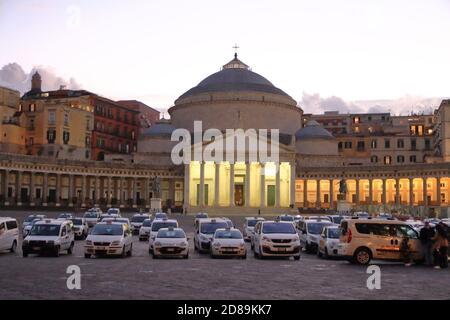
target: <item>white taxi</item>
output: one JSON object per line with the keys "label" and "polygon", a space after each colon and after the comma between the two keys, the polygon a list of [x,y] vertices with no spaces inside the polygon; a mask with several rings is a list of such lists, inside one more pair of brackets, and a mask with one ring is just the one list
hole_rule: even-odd
{"label": "white taxi", "polygon": [[75,237],[75,238],[80,239],[84,239],[86,238],[88,234],[89,228],[88,224],[85,218],[76,217],[72,217],[74,218],[70,219],[73,223],[73,229]]}
{"label": "white taxi", "polygon": [[145,220],[150,218],[150,216],[149,214],[141,213],[136,213],[138,214],[134,214],[131,219],[131,226],[133,234],[139,234],[140,228],[142,227],[143,223]]}
{"label": "white taxi", "polygon": [[85,245],[85,258],[89,258],[93,255],[99,256],[102,255],[118,255],[123,257],[132,255],[132,247],[133,245],[131,232],[127,225],[122,223],[118,223],[111,221],[103,222],[97,223],[88,236]]}
{"label": "white taxi", "polygon": [[329,226],[325,226],[322,231],[319,238],[317,253],[318,257],[327,259],[331,257],[335,257],[339,255],[338,252],[338,247],[340,240],[339,241],[340,235],[340,229],[338,225],[331,225]]}
{"label": "white taxi", "polygon": [[139,230],[139,241],[145,241],[149,239],[150,235],[152,222],[153,220],[149,218],[144,220],[140,229]]}
{"label": "white taxi", "polygon": [[246,257],[246,251],[245,242],[242,234],[239,229],[231,228],[222,228],[216,230],[212,239],[211,246],[211,257],[214,258],[221,256],[223,257],[228,256],[236,256],[245,259]]}
{"label": "white taxi", "polygon": [[185,259],[189,258],[189,247],[188,240],[185,233],[182,228],[176,228],[170,227],[168,228],[162,228],[158,231],[154,241],[153,248],[153,255],[152,255],[154,259],[161,257],[181,257]]}
{"label": "white taxi", "polygon": [[161,228],[170,228],[168,227],[178,228],[178,224],[177,220],[171,219],[154,219],[151,226],[149,238],[149,253],[151,254],[153,251],[153,244],[158,232]]}

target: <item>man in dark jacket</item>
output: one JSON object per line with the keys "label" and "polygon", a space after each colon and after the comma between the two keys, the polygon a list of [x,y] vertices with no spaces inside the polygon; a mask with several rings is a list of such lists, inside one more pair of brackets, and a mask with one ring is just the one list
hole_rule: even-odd
{"label": "man in dark jacket", "polygon": [[431,266],[433,265],[433,243],[432,238],[434,237],[435,233],[434,229],[430,226],[429,222],[425,222],[425,226],[420,230],[420,239],[424,250],[425,260],[426,265]]}

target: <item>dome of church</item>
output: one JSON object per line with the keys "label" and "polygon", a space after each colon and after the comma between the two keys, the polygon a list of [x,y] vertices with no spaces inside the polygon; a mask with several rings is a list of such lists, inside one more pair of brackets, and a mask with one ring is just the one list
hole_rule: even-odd
{"label": "dome of church", "polygon": [[148,137],[170,137],[173,131],[176,129],[168,120],[162,119],[143,131],[140,136],[141,138]]}
{"label": "dome of church", "polygon": [[321,125],[318,122],[314,120],[309,120],[311,121],[308,121],[304,128],[299,129],[295,134],[296,140],[317,139],[335,139],[335,137]]}
{"label": "dome of church", "polygon": [[248,66],[242,62],[235,55],[235,58],[225,65],[223,66],[222,70],[211,75],[204,79],[196,86],[192,88],[179,97],[180,100],[190,96],[202,93],[217,92],[240,91],[250,91],[282,95],[291,98],[290,96],[280,89],[274,86],[272,83],[262,76],[250,70]]}

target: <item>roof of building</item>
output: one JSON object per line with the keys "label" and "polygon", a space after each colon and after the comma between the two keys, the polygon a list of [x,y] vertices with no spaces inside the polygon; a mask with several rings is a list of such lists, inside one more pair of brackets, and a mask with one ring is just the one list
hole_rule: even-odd
{"label": "roof of building", "polygon": [[291,98],[290,96],[280,89],[274,86],[272,83],[262,76],[250,70],[248,66],[237,58],[235,54],[235,58],[223,66],[222,70],[211,75],[204,79],[196,86],[192,88],[179,97],[179,99],[186,98],[186,97],[203,93],[216,92],[243,91],[254,91],[258,92],[282,95]]}
{"label": "roof of building", "polygon": [[316,121],[315,120],[311,120],[306,123],[305,127],[298,130],[295,135],[296,139],[296,140],[315,139],[335,139],[335,138],[332,134]]}
{"label": "roof of building", "polygon": [[170,120],[162,119],[157,122],[144,130],[143,131],[140,135],[140,138],[147,137],[160,137],[171,136],[172,132],[176,129],[171,123]]}
{"label": "roof of building", "polygon": [[161,112],[151,107],[140,101],[136,100],[120,100],[116,102],[126,107],[131,108],[134,110],[139,110],[139,107],[142,106],[151,110],[155,112],[159,113]]}

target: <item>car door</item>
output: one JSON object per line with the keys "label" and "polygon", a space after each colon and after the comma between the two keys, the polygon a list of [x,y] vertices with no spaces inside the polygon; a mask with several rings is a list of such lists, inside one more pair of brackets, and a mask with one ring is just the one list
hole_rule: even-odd
{"label": "car door", "polygon": [[69,238],[68,231],[66,225],[62,225],[61,228],[60,235],[61,233],[61,250],[65,250],[69,247],[70,243],[68,246]]}
{"label": "car door", "polygon": [[7,235],[7,239],[5,245],[9,246],[8,247],[8,249],[11,248],[12,245],[15,240],[17,241],[19,233],[17,221],[15,220],[11,220],[6,222]]}
{"label": "car door", "polygon": [[400,254],[399,250],[401,241],[398,240],[396,230],[393,224],[389,224],[381,223],[379,224],[368,224],[371,232],[371,241],[373,244],[373,258],[377,258],[391,260],[397,260],[400,258]]}
{"label": "car door", "polygon": [[5,222],[1,222],[0,225],[0,250],[6,250],[7,248],[7,231]]}
{"label": "car door", "polygon": [[400,244],[402,240],[405,236],[409,238],[409,242],[412,258],[412,259],[416,260],[420,260],[423,259],[423,251],[421,241],[419,240],[419,236],[418,232],[414,230],[411,226],[407,225],[395,225],[397,233],[397,240]]}
{"label": "car door", "polygon": [[318,250],[324,251],[326,250],[324,250],[326,246],[327,236],[328,229],[326,227],[324,228],[323,229],[319,239],[319,246]]}

